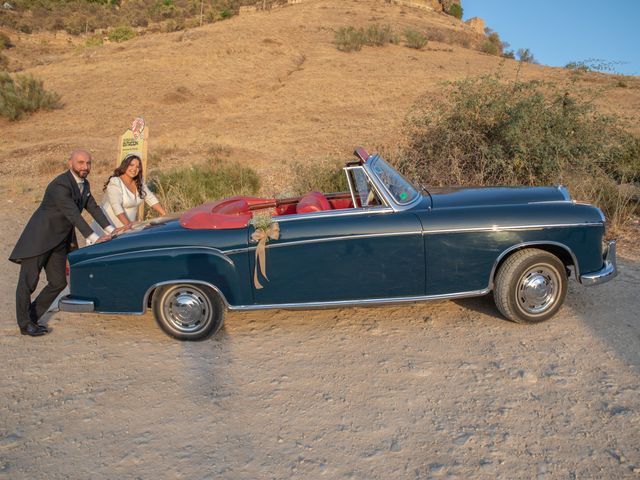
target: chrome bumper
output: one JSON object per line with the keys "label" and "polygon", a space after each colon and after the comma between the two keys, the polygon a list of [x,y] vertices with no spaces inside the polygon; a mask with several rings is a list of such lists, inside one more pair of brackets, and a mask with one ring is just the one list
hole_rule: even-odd
{"label": "chrome bumper", "polygon": [[70,296],[66,296],[61,298],[59,302],[59,310],[69,312],[79,313],[94,312],[94,306],[93,301],[80,300],[76,299],[70,298]]}
{"label": "chrome bumper", "polygon": [[583,275],[580,276],[580,282],[584,285],[595,285],[603,283],[612,279],[617,275],[616,256],[616,240],[607,241],[607,248],[604,254],[604,267],[599,271]]}

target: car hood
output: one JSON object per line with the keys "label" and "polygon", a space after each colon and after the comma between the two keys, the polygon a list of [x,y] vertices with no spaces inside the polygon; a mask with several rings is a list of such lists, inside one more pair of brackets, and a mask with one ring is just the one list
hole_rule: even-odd
{"label": "car hood", "polygon": [[110,255],[118,255],[128,253],[162,249],[201,247],[223,251],[247,247],[248,241],[247,228],[220,230],[192,230],[183,228],[177,218],[162,218],[137,224],[134,228],[116,236],[112,240],[88,246],[72,252],[69,256],[70,265],[84,261]]}
{"label": "car hood", "polygon": [[457,187],[435,188],[428,189],[432,199],[432,208],[448,208],[505,205],[517,205],[544,202],[566,201],[570,200],[569,195],[565,187]]}

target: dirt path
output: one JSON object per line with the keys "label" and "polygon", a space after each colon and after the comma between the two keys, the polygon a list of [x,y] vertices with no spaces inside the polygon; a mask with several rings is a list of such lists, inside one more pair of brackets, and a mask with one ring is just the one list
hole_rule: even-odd
{"label": "dirt path", "polygon": [[[499,318],[490,298],[397,307],[296,312],[276,311],[229,314],[220,336],[201,343],[179,343],[162,334],[151,316],[99,316],[57,313],[48,321],[53,333],[37,339],[18,336],[14,318],[14,289],[18,268],[7,262],[0,277],[0,362],[5,366],[0,387],[0,478],[33,479],[183,478],[188,479],[294,479],[555,478],[640,478],[640,329],[639,310],[640,262],[638,257],[621,259],[620,276],[606,285],[587,289],[572,282],[566,305],[552,322],[530,327],[512,324]],[[33,206],[1,205],[0,223],[4,232],[0,253],[6,258]]]}

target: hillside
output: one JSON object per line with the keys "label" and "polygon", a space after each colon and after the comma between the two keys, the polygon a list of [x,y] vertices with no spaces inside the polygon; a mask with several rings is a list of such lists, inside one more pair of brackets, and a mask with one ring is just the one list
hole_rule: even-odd
{"label": "hillside", "polygon": [[[12,62],[20,62],[26,71],[44,80],[46,87],[60,93],[65,106],[60,110],[38,113],[19,123],[0,119],[0,168],[4,184],[20,189],[20,178],[14,178],[12,163],[18,159],[29,171],[42,173],[42,183],[72,148],[83,145],[94,151],[95,165],[102,171],[114,163],[117,137],[135,115],[144,115],[152,133],[150,150],[158,166],[183,165],[203,160],[212,149],[229,148],[233,157],[254,166],[265,175],[265,184],[280,183],[283,164],[333,156],[348,156],[354,145],[392,146],[400,139],[402,119],[417,98],[426,93],[437,95],[441,88],[441,82],[500,70],[506,78],[539,78],[563,83],[569,74],[566,70],[509,61],[470,48],[431,41],[422,52],[399,45],[364,47],[360,52],[343,53],[333,45],[334,31],[340,27],[388,24],[399,34],[408,26],[417,30],[472,31],[457,20],[442,13],[377,1],[312,0],[267,12],[245,13],[232,19],[181,32],[148,34],[123,43],[84,48],[84,39],[62,33],[19,35],[8,54]],[[611,75],[587,74],[580,81],[596,88],[608,87],[599,100],[604,109],[636,120],[640,118],[640,84],[637,78],[629,77],[626,88],[617,87]]]}

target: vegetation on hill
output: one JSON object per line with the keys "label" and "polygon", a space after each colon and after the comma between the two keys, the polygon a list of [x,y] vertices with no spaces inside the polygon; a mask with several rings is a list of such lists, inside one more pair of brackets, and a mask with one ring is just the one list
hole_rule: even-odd
{"label": "vegetation on hill", "polygon": [[235,163],[227,163],[213,158],[208,165],[198,165],[187,168],[178,168],[165,172],[151,172],[149,185],[150,189],[156,193],[161,203],[169,212],[180,212],[209,201],[235,195],[255,195],[260,187],[260,179],[257,173],[251,168]]}
{"label": "vegetation on hill", "polygon": [[450,15],[455,17],[459,19],[462,19],[463,15],[463,9],[461,5],[453,3],[448,9],[447,12]]}
{"label": "vegetation on hill", "polygon": [[[73,35],[93,32],[99,29],[105,30],[117,27],[147,27],[151,23],[161,24],[163,30],[177,30],[226,19],[238,13],[242,5],[256,5],[256,0],[205,0],[201,1],[185,0],[138,0],[134,1],[110,0],[12,0],[13,9],[0,11],[0,26],[8,27],[25,33],[44,30],[64,30]],[[286,0],[265,0],[259,3],[266,8],[279,3],[286,3]]]}
{"label": "vegetation on hill", "polygon": [[563,88],[537,81],[523,82],[503,82],[499,76],[492,75],[451,82],[441,99],[426,98],[417,103],[407,118],[405,126],[406,142],[395,161],[402,172],[420,183],[427,185],[533,185],[567,184],[576,197],[597,204],[614,224],[621,225],[630,217],[629,200],[618,186],[623,183],[640,180],[640,137],[629,132],[626,125],[617,117],[598,113],[592,102],[570,85]]}
{"label": "vegetation on hill", "polygon": [[30,75],[17,75],[13,78],[8,72],[0,72],[0,116],[8,118],[10,120],[18,120],[26,115],[41,109],[49,110],[63,107],[60,101],[60,96],[56,93],[44,89],[43,82]]}

